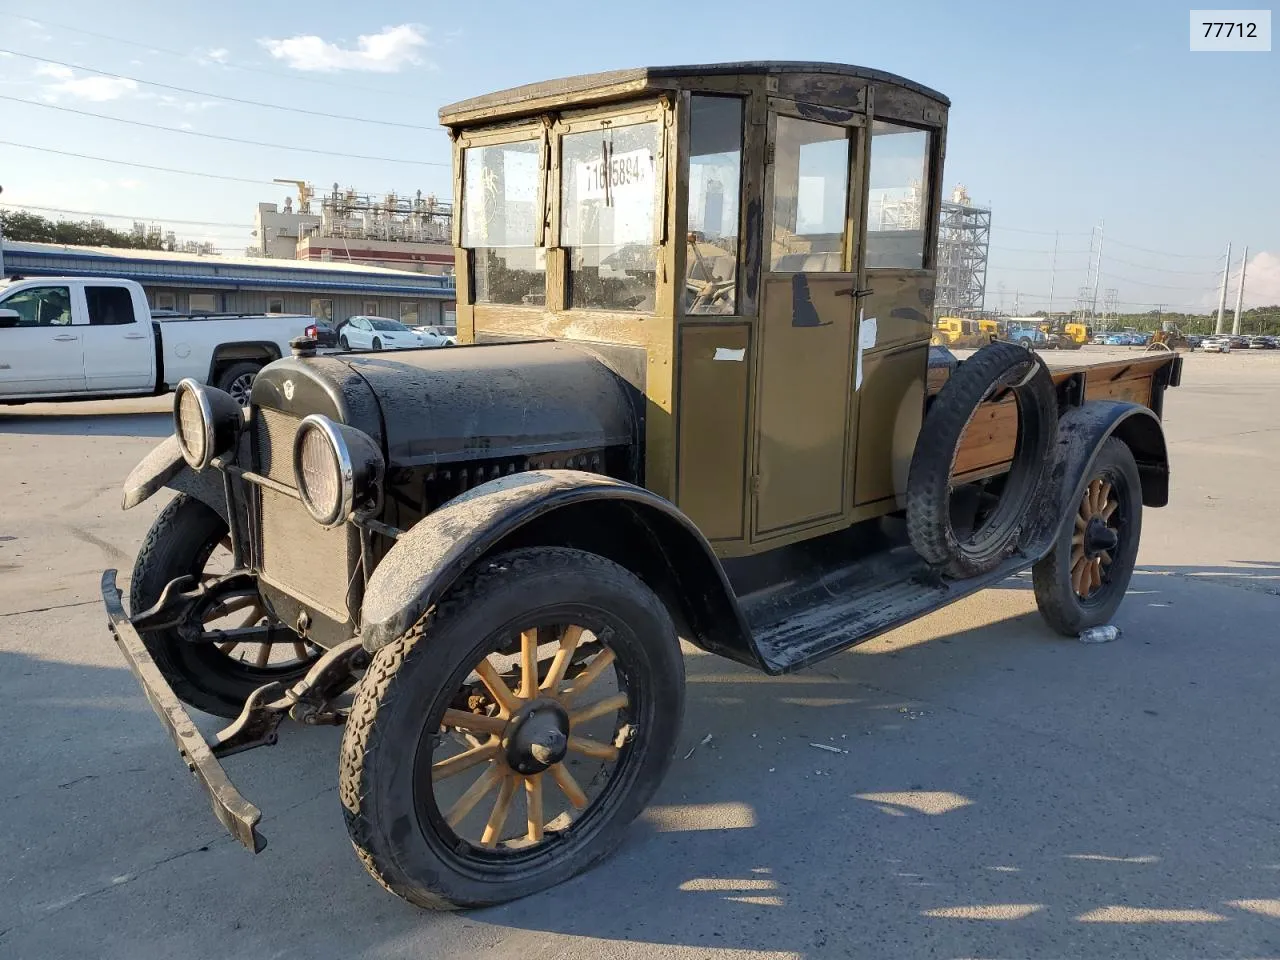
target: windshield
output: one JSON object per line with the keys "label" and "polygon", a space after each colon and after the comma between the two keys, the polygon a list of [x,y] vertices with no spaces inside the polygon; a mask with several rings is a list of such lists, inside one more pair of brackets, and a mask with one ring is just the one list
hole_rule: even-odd
{"label": "windshield", "polygon": [[370,324],[374,330],[393,332],[408,332],[408,328],[402,324],[396,321],[387,319],[370,319]]}

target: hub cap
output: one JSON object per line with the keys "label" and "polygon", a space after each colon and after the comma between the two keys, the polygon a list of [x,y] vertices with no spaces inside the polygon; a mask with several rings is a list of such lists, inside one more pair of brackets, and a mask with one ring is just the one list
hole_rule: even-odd
{"label": "hub cap", "polygon": [[1120,542],[1117,511],[1119,506],[1112,483],[1100,478],[1091,481],[1080,504],[1072,540],[1071,574],[1073,590],[1081,599],[1088,599],[1098,591],[1107,580],[1106,568],[1111,565]]}

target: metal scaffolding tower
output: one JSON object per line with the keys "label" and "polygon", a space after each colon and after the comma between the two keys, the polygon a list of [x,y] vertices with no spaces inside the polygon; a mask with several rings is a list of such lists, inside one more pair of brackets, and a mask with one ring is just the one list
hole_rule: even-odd
{"label": "metal scaffolding tower", "polygon": [[953,189],[950,201],[944,200],[941,204],[938,240],[938,262],[935,307],[935,316],[972,316],[984,311],[991,218],[991,209],[973,206],[963,185]]}

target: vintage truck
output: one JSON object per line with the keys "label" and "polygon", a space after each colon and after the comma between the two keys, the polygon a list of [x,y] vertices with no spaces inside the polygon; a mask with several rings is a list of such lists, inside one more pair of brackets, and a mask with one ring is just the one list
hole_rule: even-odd
{"label": "vintage truck", "polygon": [[[481,906],[527,895],[579,873],[613,851],[666,772],[680,733],[684,688],[681,641],[772,675],[797,670],[1029,568],[1048,626],[1068,636],[1111,619],[1136,563],[1143,508],[1166,505],[1170,472],[1160,417],[1165,388],[1179,383],[1180,358],[1169,355],[1055,369],[1015,343],[992,343],[961,359],[931,343],[936,238],[948,99],[902,77],[842,64],[764,62],[625,70],[540,83],[459,103],[440,111],[454,144],[459,347],[321,357],[307,340],[258,375],[247,413],[226,393],[188,382],[175,395],[174,431],[132,472],[123,491],[126,509],[173,488],[135,562],[127,612],[112,569],[101,584],[114,638],[222,822],[250,850],[262,849],[258,810],[231,785],[221,759],[274,740],[281,720],[344,724],[339,797],[358,859],[390,891],[422,907]],[[884,213],[921,183],[928,201],[915,221]],[[193,725],[188,707],[235,719],[209,741]]]}

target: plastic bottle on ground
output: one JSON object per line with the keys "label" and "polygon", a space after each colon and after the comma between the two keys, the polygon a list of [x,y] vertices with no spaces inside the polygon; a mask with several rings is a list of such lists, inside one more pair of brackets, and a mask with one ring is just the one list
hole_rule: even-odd
{"label": "plastic bottle on ground", "polygon": [[1103,643],[1113,641],[1121,635],[1120,629],[1113,625],[1105,625],[1088,628],[1079,634],[1079,640],[1083,643]]}

